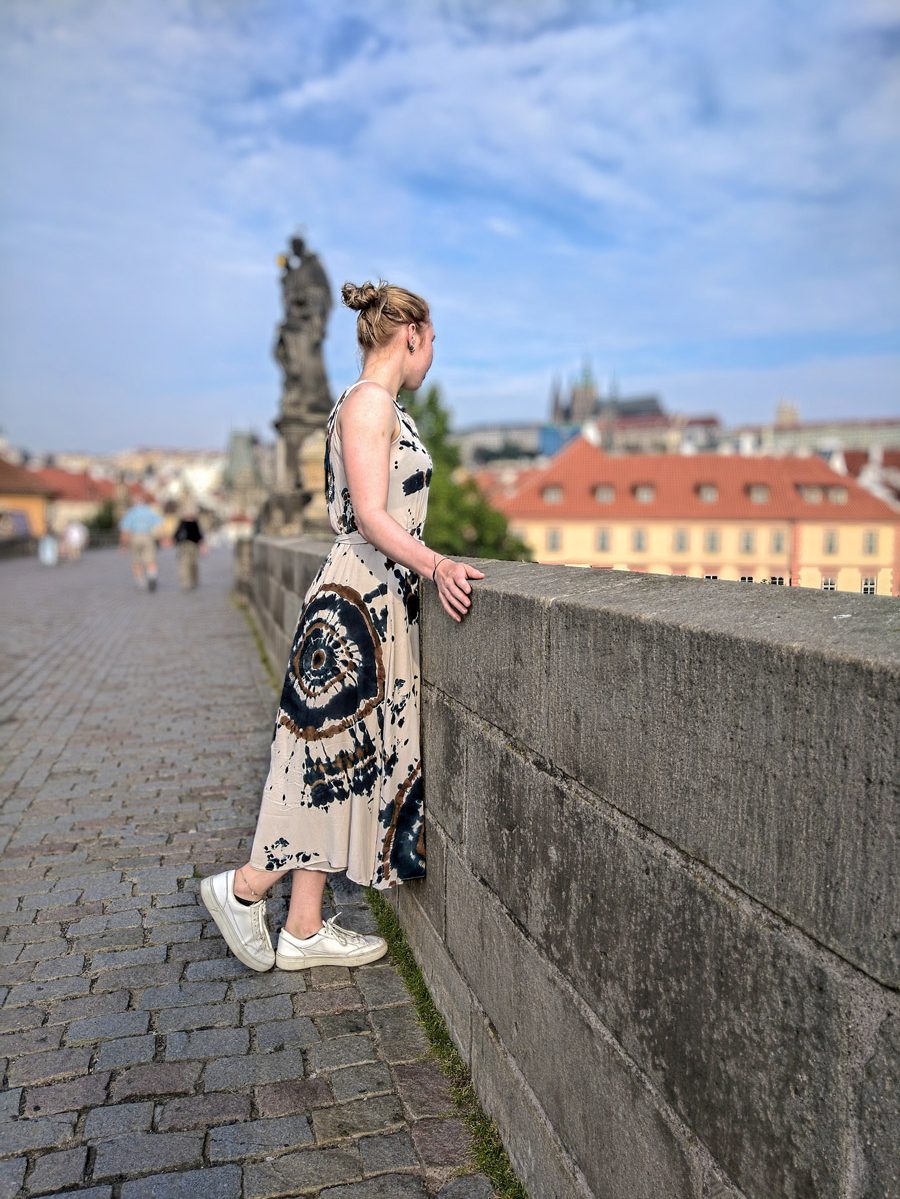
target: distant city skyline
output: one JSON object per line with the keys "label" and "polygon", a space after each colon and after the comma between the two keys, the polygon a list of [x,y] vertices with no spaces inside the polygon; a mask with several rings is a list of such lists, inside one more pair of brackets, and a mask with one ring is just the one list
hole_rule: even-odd
{"label": "distant city skyline", "polygon": [[587,358],[603,387],[615,376],[623,393],[656,392],[670,411],[718,414],[726,424],[771,421],[779,400],[795,403],[803,420],[900,413],[900,159],[896,121],[900,15],[889,0],[760,0],[732,6],[712,0],[536,0],[528,5],[451,0],[428,3],[348,0],[336,5],[171,0],[43,5],[9,0],[0,13],[0,62],[6,82],[0,109],[0,427],[12,443],[33,451],[107,452],[136,445],[225,446],[230,429],[253,429],[268,441],[280,389],[271,347],[281,308],[276,257],[297,230],[322,257],[336,295],[325,353],[335,395],[357,375],[353,317],[337,301],[341,282],[383,276],[421,291],[432,303],[438,339],[432,374],[460,427],[481,420],[539,419],[547,415],[551,382],[575,378]]}

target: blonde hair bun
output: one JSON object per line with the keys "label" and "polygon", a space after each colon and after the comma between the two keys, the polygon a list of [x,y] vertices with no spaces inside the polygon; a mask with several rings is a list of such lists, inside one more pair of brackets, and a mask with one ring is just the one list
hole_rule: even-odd
{"label": "blonde hair bun", "polygon": [[357,337],[359,345],[364,353],[388,343],[399,326],[412,323],[418,325],[427,324],[430,320],[429,306],[423,298],[399,286],[380,280],[377,285],[367,281],[360,285],[345,282],[341,290],[342,303],[358,313],[357,322]]}
{"label": "blonde hair bun", "polygon": [[386,299],[387,284],[381,283],[377,286],[368,281],[358,286],[350,282],[345,282],[341,290],[342,301],[348,308],[358,311],[364,310]]}

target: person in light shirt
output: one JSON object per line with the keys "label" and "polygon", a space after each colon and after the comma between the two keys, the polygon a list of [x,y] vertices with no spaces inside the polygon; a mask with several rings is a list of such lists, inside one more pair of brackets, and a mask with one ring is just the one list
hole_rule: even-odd
{"label": "person in light shirt", "polygon": [[119,525],[121,545],[130,549],[132,562],[132,572],[137,588],[155,591],[157,584],[158,574],[156,556],[156,538],[162,526],[162,517],[148,504],[141,502],[135,502],[124,515]]}

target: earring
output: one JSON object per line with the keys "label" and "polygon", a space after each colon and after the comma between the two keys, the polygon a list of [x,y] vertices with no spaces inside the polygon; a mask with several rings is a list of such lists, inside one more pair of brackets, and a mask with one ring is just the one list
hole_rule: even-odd
{"label": "earring", "polygon": [[411,340],[408,344],[408,350],[410,354],[415,353],[415,345]]}

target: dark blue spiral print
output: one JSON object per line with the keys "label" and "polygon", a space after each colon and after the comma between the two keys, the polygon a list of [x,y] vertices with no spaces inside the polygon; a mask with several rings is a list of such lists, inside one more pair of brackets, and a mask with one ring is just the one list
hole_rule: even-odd
{"label": "dark blue spiral print", "polygon": [[291,652],[280,703],[279,721],[304,740],[317,740],[329,737],[363,719],[384,699],[384,669],[380,642],[359,592],[343,584],[330,583],[320,588],[309,602],[300,619]]}

